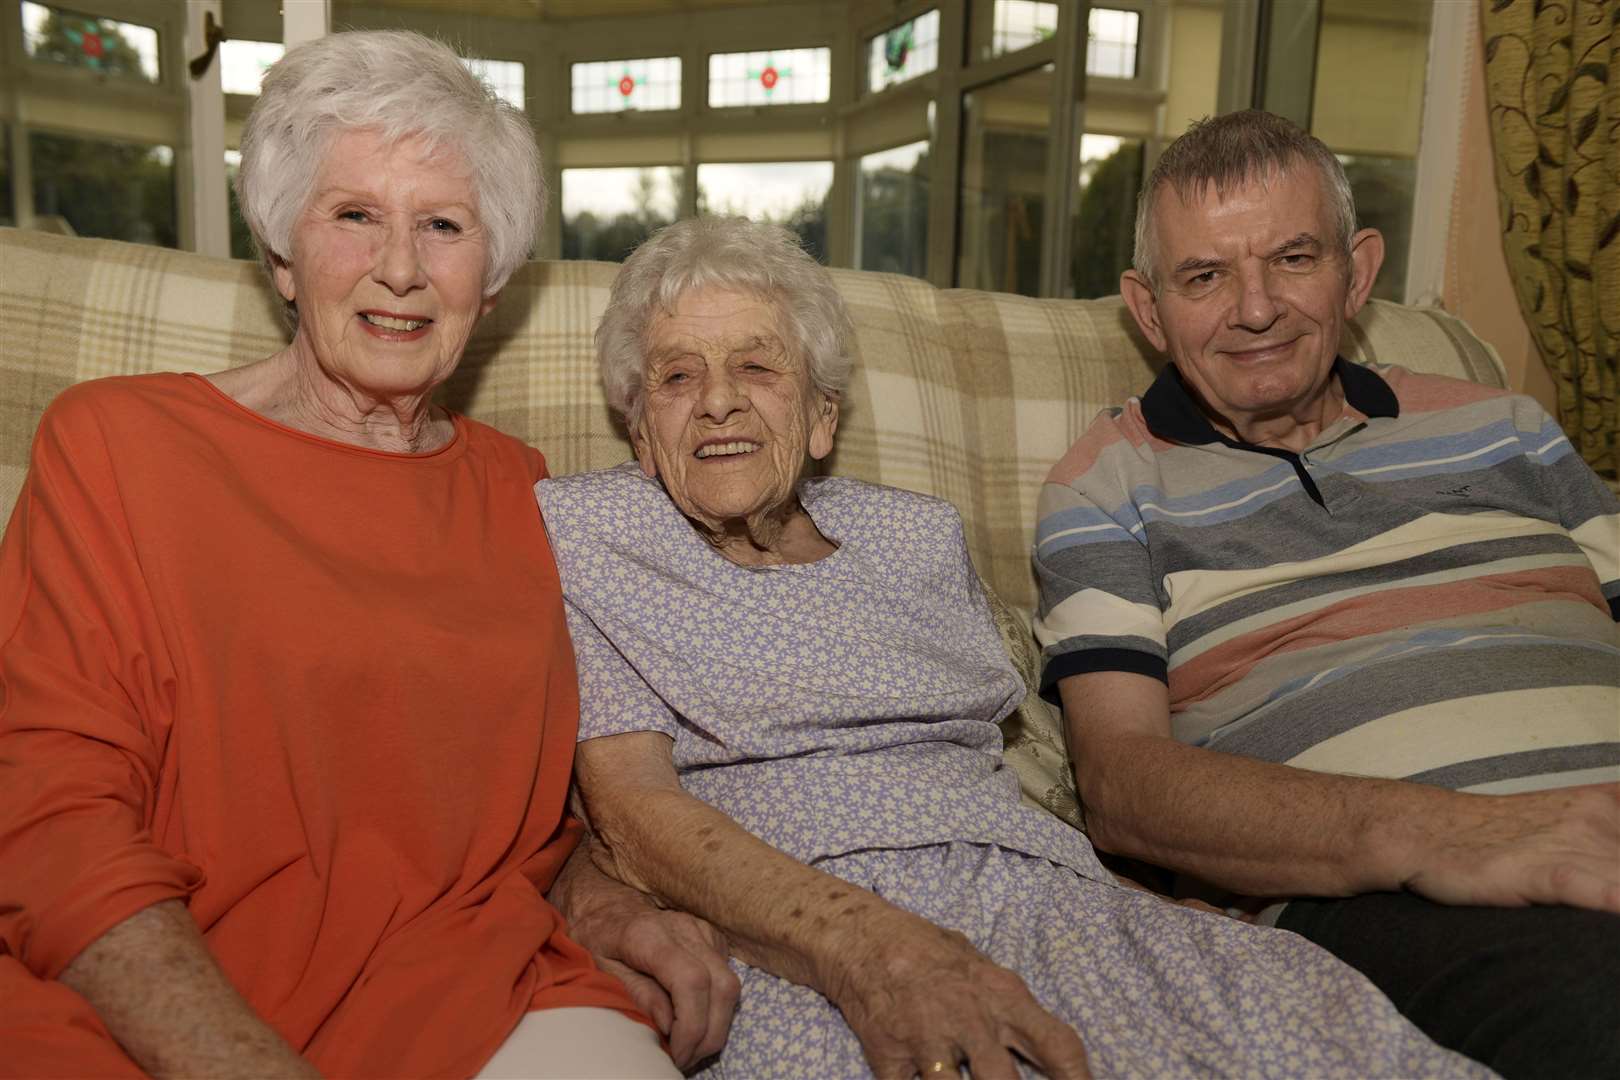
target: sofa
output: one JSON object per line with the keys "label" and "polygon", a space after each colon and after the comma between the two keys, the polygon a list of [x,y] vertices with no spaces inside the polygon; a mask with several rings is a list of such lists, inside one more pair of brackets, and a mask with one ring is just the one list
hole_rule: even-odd
{"label": "sofa", "polygon": [[[965,289],[941,290],[913,277],[833,269],[855,323],[856,370],[827,472],[925,492],[951,501],[961,513],[974,562],[987,585],[1010,655],[1031,684],[1040,660],[1028,624],[1038,594],[1029,559],[1037,494],[1047,471],[1099,411],[1145,389],[1163,361],[1139,334],[1120,299],[1044,300]],[[26,472],[31,437],[44,407],[67,385],[95,377],[165,370],[206,372],[258,359],[280,348],[288,334],[280,303],[257,265],[153,247],[0,228],[0,507],[11,508]],[[462,364],[441,392],[445,404],[540,447],[556,475],[610,466],[629,458],[629,443],[603,400],[591,340],[617,267],[608,262],[531,262],[517,272],[473,337]],[[1347,328],[1341,352],[1351,360],[1398,359],[1411,368],[1505,386],[1499,357],[1458,320],[1437,309],[1374,301]],[[1055,711],[1032,693],[1004,725],[1008,761],[1018,772],[1026,798],[1078,825],[1082,824]]]}

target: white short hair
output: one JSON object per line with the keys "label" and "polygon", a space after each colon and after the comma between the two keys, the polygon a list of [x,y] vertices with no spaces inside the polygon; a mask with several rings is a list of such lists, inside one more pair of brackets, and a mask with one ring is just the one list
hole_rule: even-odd
{"label": "white short hair", "polygon": [[533,131],[522,112],[503,102],[466,68],[449,45],[407,31],[356,31],[331,34],[293,48],[265,74],[260,94],[244,126],[236,189],[242,213],[263,258],[290,261],[291,236],[297,217],[306,207],[322,162],[338,135],[352,131],[374,131],[387,141],[419,136],[435,146],[453,147],[471,168],[479,215],[488,236],[485,295],[498,291],[531,252],[546,195]]}
{"label": "white short hair", "polygon": [[687,292],[712,287],[752,294],[768,302],[780,321],[786,347],[802,358],[814,387],[834,401],[842,399],[854,364],[850,352],[853,330],[847,307],[826,268],[816,262],[787,228],[737,217],[707,217],[681,220],[656,232],[626,260],[613,286],[595,341],[607,401],[633,431],[639,422],[643,399],[643,378],[649,330],[657,314],[671,312]]}

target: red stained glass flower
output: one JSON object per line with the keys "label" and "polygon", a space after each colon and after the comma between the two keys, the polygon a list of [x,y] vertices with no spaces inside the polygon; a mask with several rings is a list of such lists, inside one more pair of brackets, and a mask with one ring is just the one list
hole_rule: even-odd
{"label": "red stained glass flower", "polygon": [[622,96],[627,97],[631,95],[636,85],[636,81],[628,74],[621,78],[618,84],[618,90]]}
{"label": "red stained glass flower", "polygon": [[767,66],[760,75],[760,81],[765,90],[769,91],[773,89],[779,80],[779,75],[777,69],[773,66]]}
{"label": "red stained glass flower", "polygon": [[82,51],[88,56],[95,58],[101,58],[104,54],[104,46],[102,37],[98,34],[92,33],[84,33],[81,45]]}

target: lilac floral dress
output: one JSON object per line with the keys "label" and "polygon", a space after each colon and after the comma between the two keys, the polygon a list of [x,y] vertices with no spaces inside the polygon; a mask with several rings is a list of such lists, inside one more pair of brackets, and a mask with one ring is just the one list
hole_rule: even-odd
{"label": "lilac floral dress", "polygon": [[[941,500],[843,478],[811,479],[800,485],[800,501],[837,552],[815,563],[756,569],[733,565],[698,535],[665,494],[633,465],[540,482],[536,487],[560,571],[580,678],[582,739],[634,731],[666,733],[683,787],[786,853],[968,937],[986,956],[1020,974],[1045,1007],[1080,1031],[1098,1077],[1489,1075],[1486,1070],[1427,1041],[1361,976],[1298,936],[1176,906],[1113,882],[1080,832],[1020,802],[1015,774],[1001,763],[999,720],[1016,706],[1025,689],[1007,659],[969,560],[957,512]],[[727,1048],[704,1075],[739,1079],[868,1077],[860,1045],[834,1006],[812,990],[734,961],[743,992]]]}

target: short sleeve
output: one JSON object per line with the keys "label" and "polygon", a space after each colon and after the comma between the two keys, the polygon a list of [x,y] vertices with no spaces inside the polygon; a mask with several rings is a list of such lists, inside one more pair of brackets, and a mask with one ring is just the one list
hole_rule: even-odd
{"label": "short sleeve", "polygon": [[638,731],[657,731],[675,739],[678,727],[673,713],[599,629],[593,621],[571,602],[564,599],[565,613],[575,652],[578,672],[580,707],[579,740]]}
{"label": "short sleeve", "polygon": [[1524,453],[1538,471],[1541,487],[1557,519],[1581,548],[1597,574],[1612,617],[1620,621],[1620,502],[1613,491],[1582,459],[1555,420],[1530,398],[1515,398],[1517,424]]}
{"label": "short sleeve", "polygon": [[1167,681],[1167,648],[1163,616],[1141,519],[1123,484],[1113,484],[1104,462],[1069,480],[1048,479],[1039,498],[1033,559],[1041,595],[1033,630],[1042,650],[1041,695],[1051,703],[1059,703],[1057,684],[1068,676],[1103,671],[1128,671]]}

